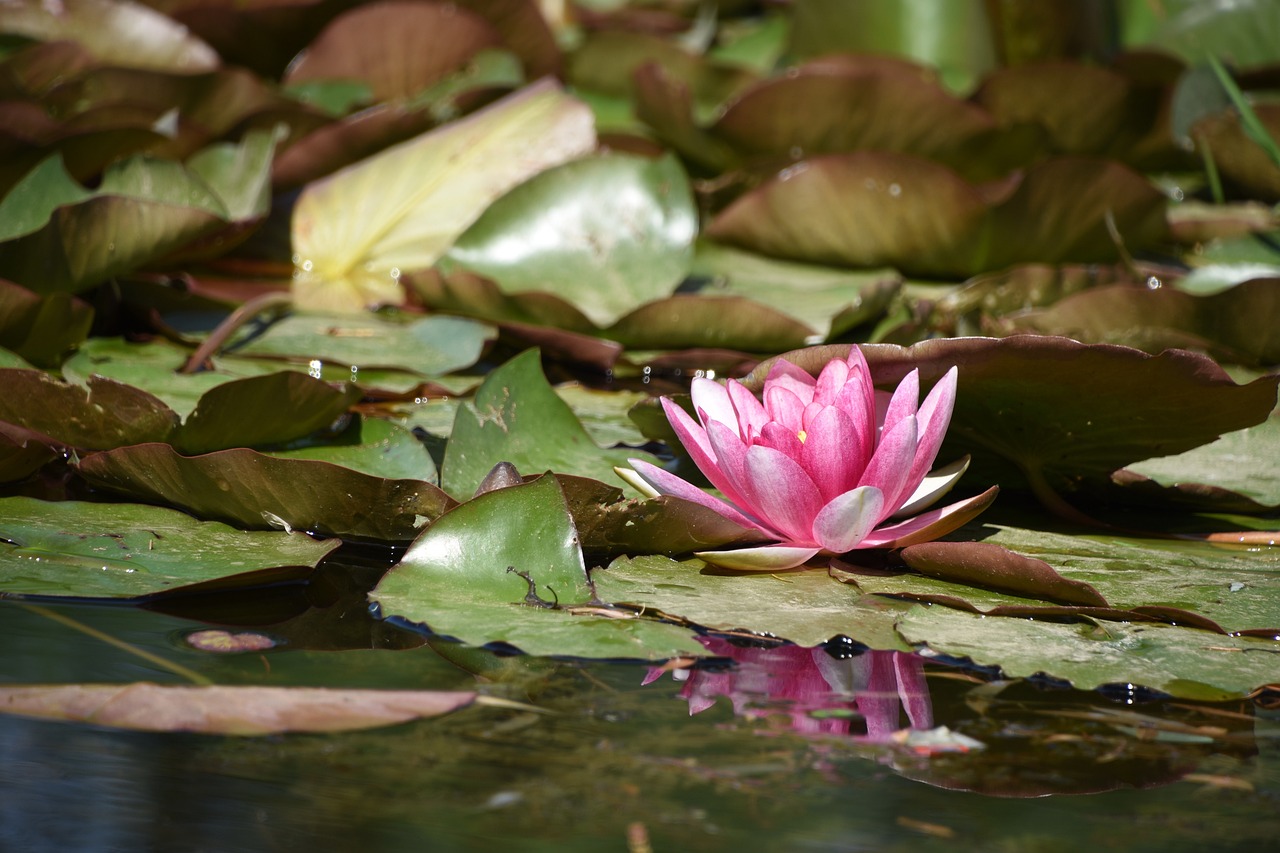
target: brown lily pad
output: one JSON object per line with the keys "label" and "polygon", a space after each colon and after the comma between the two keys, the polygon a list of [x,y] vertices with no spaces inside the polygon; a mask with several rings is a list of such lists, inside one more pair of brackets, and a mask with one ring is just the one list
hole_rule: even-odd
{"label": "brown lily pad", "polygon": [[234,449],[186,458],[167,444],[149,443],[93,454],[77,463],[78,473],[94,485],[143,501],[177,507],[201,519],[220,520],[245,529],[277,529],[286,526],[323,535],[388,542],[408,542],[426,525],[455,503],[432,483],[420,480],[379,478],[321,461],[276,458],[246,449]]}
{"label": "brown lily pad", "polygon": [[[1264,148],[1247,135],[1241,124],[1238,113],[1233,110],[1200,120],[1192,126],[1191,135],[1200,149],[1207,149],[1223,176],[1238,186],[1251,197],[1273,202],[1280,199],[1280,165],[1275,162]],[[1280,104],[1257,103],[1252,106],[1260,122],[1274,141],[1280,139]]]}
{"label": "brown lily pad", "polygon": [[1065,578],[1044,561],[1023,556],[995,544],[979,542],[930,542],[907,547],[901,551],[901,557],[908,566],[923,574],[959,583],[989,587],[1060,603],[1104,607],[1108,606],[1106,599],[1089,584]]}
{"label": "brown lily pad", "polygon": [[908,274],[926,277],[956,278],[1026,262],[1099,262],[1117,259],[1118,252],[1107,223],[1109,216],[1130,249],[1158,242],[1166,235],[1165,197],[1137,174],[1114,162],[1067,158],[1045,161],[1029,168],[1024,175],[1000,186],[973,186],[941,165],[902,154],[883,152],[857,152],[819,157],[797,163],[735,201],[711,221],[705,234],[713,239],[777,257],[851,267],[892,266]]}

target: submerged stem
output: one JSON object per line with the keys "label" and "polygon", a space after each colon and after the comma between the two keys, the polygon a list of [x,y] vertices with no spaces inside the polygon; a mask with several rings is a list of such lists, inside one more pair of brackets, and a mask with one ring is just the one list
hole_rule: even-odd
{"label": "submerged stem", "polygon": [[208,686],[214,683],[211,679],[192,670],[147,651],[139,648],[69,617],[38,605],[30,604],[20,604],[27,610],[113,646],[171,672],[199,686]]}
{"label": "submerged stem", "polygon": [[192,354],[180,370],[180,374],[191,374],[200,370],[204,362],[220,350],[236,331],[259,314],[270,309],[286,308],[292,306],[292,294],[285,292],[271,292],[256,297],[245,302],[217,326],[214,330]]}

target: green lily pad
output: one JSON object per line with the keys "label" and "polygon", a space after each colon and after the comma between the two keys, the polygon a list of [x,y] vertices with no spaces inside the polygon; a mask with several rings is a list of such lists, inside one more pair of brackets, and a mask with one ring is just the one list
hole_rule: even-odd
{"label": "green lily pad", "polygon": [[0,498],[0,597],[17,595],[98,598],[137,598],[163,593],[276,583],[305,577],[323,557],[337,547],[337,541],[319,542],[301,533],[242,531],[217,522],[199,521],[175,510],[131,504],[106,504],[69,501],[50,503],[22,497]]}
{"label": "green lily pad", "polygon": [[[1086,584],[1105,598],[1101,601],[1077,598],[1074,603],[1129,610],[1138,609],[1173,608],[1202,616],[1228,631],[1280,631],[1280,549],[1138,538],[1072,535],[1000,525],[982,525],[982,546],[1001,546],[1025,557],[1044,561],[1074,585]],[[1023,592],[1003,592],[970,586],[963,582],[906,573],[892,576],[857,576],[853,578],[862,592],[956,597],[983,611],[1007,605],[1034,605],[1067,600],[1053,595],[1049,584],[1033,591],[1029,582]],[[976,543],[935,543],[939,546],[968,546]]]}
{"label": "green lily pad", "polygon": [[864,594],[832,580],[825,569],[811,569],[774,575],[762,573],[734,573],[716,569],[696,559],[680,562],[659,555],[617,559],[606,569],[591,572],[598,598],[615,603],[644,607],[716,631],[741,631],[783,638],[803,646],[817,646],[840,634],[877,649],[910,650],[894,630],[894,623],[911,606]]}
{"label": "green lily pad", "polygon": [[686,176],[673,156],[654,160],[625,154],[608,154],[580,160],[549,170],[520,185],[492,204],[449,250],[444,260],[494,280],[504,292],[547,291],[568,301],[599,326],[607,326],[637,306],[670,295],[687,273],[698,219]]}
{"label": "green lily pad", "polygon": [[436,466],[428,450],[409,430],[392,422],[377,418],[357,417],[346,430],[326,441],[307,441],[300,447],[267,452],[276,458],[323,461],[383,479],[416,479],[434,482],[437,478]]}
{"label": "green lily pad", "polygon": [[1163,691],[1180,698],[1215,701],[1243,696],[1262,685],[1280,681],[1280,642],[1231,637],[1196,630],[1148,624],[1099,623],[1095,624],[1059,624],[1040,620],[988,618],[937,606],[915,609],[903,615],[896,626],[906,640],[948,655],[967,657],[982,665],[998,665],[1007,677],[1024,677],[1041,673],[1068,680],[1079,689],[1093,689],[1106,684],[1131,684]]}
{"label": "green lily pad", "polygon": [[322,461],[276,458],[248,449],[233,449],[192,457],[182,456],[169,445],[152,443],[125,447],[86,456],[76,465],[78,473],[93,485],[139,500],[177,507],[199,518],[224,521],[245,529],[291,528],[329,536],[381,542],[407,542],[454,503],[432,483],[417,479],[383,479]]}
{"label": "green lily pad", "polygon": [[1117,249],[1106,222],[1109,216],[1131,250],[1159,242],[1166,236],[1165,197],[1140,176],[1115,162],[1063,157],[1038,163],[999,188],[979,189],[942,166],[906,155],[882,151],[820,156],[795,164],[733,202],[712,220],[705,232],[711,239],[776,257],[821,264],[860,267],[891,266],[916,277],[956,278],[1026,262],[1099,262],[1117,259]]}
{"label": "green lily pad", "polygon": [[626,466],[632,457],[655,461],[651,455],[637,450],[602,450],[591,438],[567,404],[556,395],[542,374],[538,350],[528,350],[488,375],[472,399],[458,409],[442,467],[442,484],[445,491],[459,500],[471,495],[495,464],[506,461],[528,475],[545,471],[584,476],[607,482],[616,480],[613,467]]}
{"label": "green lily pad", "polygon": [[[1024,335],[1001,339],[973,338],[928,341],[906,348],[889,345],[867,345],[863,348],[877,383],[884,387],[895,385],[911,370],[919,367],[921,386],[929,387],[953,365],[960,369],[956,405],[940,458],[956,458],[969,452],[974,457],[966,482],[993,482],[1007,489],[1028,485],[1049,500],[1048,490],[1071,489],[1085,481],[1107,482],[1111,472],[1143,459],[1180,453],[1266,419],[1274,408],[1280,376],[1266,376],[1244,385],[1237,385],[1212,359],[1175,349],[1153,356],[1134,349],[1109,345],[1087,345],[1063,338]],[[831,358],[847,356],[848,346],[836,345],[801,350],[781,356],[816,375]],[[758,390],[771,364],[765,361],[748,377],[747,385]]]}
{"label": "green lily pad", "polygon": [[426,377],[433,377],[471,366],[480,357],[485,345],[495,335],[492,327],[469,319],[445,316],[427,316],[400,322],[391,322],[372,315],[307,314],[290,315],[273,323],[260,334],[230,348],[228,352],[237,356],[289,356],[306,364],[315,359],[361,370],[372,368],[398,368]]}
{"label": "green lily pad", "polygon": [[1189,62],[1202,62],[1214,58],[1242,67],[1280,62],[1280,10],[1267,0],[1246,0],[1242,2],[1205,4],[1188,0],[1164,3],[1160,9],[1142,9],[1142,4],[1132,4],[1128,18],[1131,32],[1126,34],[1129,43],[1143,44],[1172,52]]}
{"label": "green lily pad", "polygon": [[1280,410],[1261,424],[1228,433],[1213,442],[1176,455],[1147,460],[1127,467],[1131,470],[1168,487],[1191,483],[1230,490],[1274,509],[1280,506]]}
{"label": "green lily pad", "polygon": [[[385,616],[427,626],[430,630],[475,645],[501,641],[513,645],[530,654],[653,659],[705,652],[687,630],[595,606],[574,527],[556,478],[543,476],[528,483],[490,491],[451,510],[432,525],[369,595]],[[576,612],[565,606],[580,605]]]}
{"label": "green lily pad", "polygon": [[[891,269],[856,271],[777,260],[700,240],[690,274],[708,279],[695,292],[704,298],[713,295],[743,297],[799,321],[827,340],[837,337],[857,326],[877,319],[901,289],[901,277]],[[768,348],[747,347],[735,344],[735,336],[726,335],[721,345],[757,352],[780,351],[795,347],[785,345]],[[727,326],[736,321],[738,312],[726,312],[716,328]]]}

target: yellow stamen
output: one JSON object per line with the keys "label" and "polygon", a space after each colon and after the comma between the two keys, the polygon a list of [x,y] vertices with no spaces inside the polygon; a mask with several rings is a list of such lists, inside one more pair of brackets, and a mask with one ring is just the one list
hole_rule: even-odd
{"label": "yellow stamen", "polygon": [[803,443],[805,442],[807,435],[806,430],[802,430],[798,432],[797,436],[800,442]]}

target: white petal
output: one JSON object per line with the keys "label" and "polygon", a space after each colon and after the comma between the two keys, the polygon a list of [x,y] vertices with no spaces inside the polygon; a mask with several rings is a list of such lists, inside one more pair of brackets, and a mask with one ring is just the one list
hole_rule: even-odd
{"label": "white petal", "polygon": [[784,545],[772,545],[753,548],[718,551],[696,552],[695,556],[709,563],[726,568],[744,571],[759,571],[770,572],[794,568],[803,564],[820,551],[819,547],[803,547]]}
{"label": "white petal", "polygon": [[819,511],[813,523],[813,534],[823,548],[837,555],[852,550],[869,535],[880,519],[885,496],[878,488],[863,486],[851,490],[834,498]]}
{"label": "white petal", "polygon": [[967,455],[952,463],[929,473],[903,507],[893,514],[892,519],[907,518],[929,507],[951,490],[968,468],[971,458]]}

